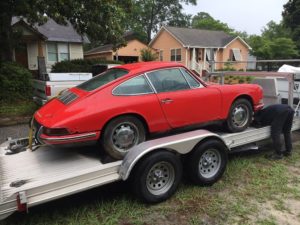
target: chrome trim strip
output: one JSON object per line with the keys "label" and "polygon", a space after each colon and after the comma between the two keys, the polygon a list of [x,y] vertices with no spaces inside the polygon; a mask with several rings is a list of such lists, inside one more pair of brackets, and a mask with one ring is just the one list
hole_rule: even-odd
{"label": "chrome trim strip", "polygon": [[42,140],[49,141],[56,141],[61,142],[71,140],[78,140],[91,137],[95,137],[98,135],[95,133],[86,133],[88,134],[83,134],[70,137],[66,137],[58,138],[57,137],[53,138],[43,138],[41,137]]}
{"label": "chrome trim strip", "polygon": [[40,137],[42,133],[43,127],[44,126],[40,126],[39,130],[37,131],[35,137],[39,143],[44,144],[44,143],[41,139]]}

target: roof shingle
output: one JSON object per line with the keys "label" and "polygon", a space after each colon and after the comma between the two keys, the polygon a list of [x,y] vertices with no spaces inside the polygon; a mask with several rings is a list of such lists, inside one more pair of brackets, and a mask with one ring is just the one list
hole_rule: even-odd
{"label": "roof shingle", "polygon": [[229,35],[222,31],[203,30],[197,29],[188,28],[184,28],[165,26],[164,28],[168,31],[176,38],[185,46],[196,47],[209,47],[220,48],[225,46],[232,41],[235,37]]}
{"label": "roof shingle", "polygon": [[[47,38],[48,41],[71,42],[76,43],[90,42],[89,41],[86,36],[82,36],[80,34],[79,35],[68,20],[66,25],[61,25],[56,23],[53,19],[49,18],[45,24],[39,25],[36,24],[32,26],[34,29]],[[12,24],[13,25],[19,22],[21,19],[17,17],[13,17]],[[30,25],[31,24],[27,23],[26,19],[22,19],[26,24]]]}

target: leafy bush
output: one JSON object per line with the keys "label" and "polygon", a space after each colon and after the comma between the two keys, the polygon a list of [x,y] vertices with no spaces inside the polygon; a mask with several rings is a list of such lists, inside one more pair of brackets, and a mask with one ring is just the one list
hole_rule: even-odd
{"label": "leafy bush", "polygon": [[98,59],[73,59],[75,60],[57,62],[57,63],[53,65],[52,70],[52,72],[58,72],[56,73],[63,72],[88,72],[92,73],[92,66],[98,64],[123,64],[123,62],[117,61],[110,61]]}
{"label": "leafy bush", "polygon": [[31,72],[27,69],[16,63],[12,62],[2,62],[0,65],[0,102],[1,104],[6,103],[18,102],[23,100],[27,100],[31,98],[32,96],[32,84],[31,82],[32,76]]}
{"label": "leafy bush", "polygon": [[140,54],[141,52],[141,57],[142,61],[146,62],[149,61],[155,61],[157,58],[157,54],[152,52],[152,50],[148,48],[143,48],[145,49],[141,49]]}

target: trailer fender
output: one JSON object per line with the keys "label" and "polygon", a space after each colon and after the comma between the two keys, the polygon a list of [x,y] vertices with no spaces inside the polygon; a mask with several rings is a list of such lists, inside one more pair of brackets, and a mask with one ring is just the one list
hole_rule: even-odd
{"label": "trailer fender", "polygon": [[119,174],[123,180],[127,180],[132,170],[137,163],[144,157],[149,153],[161,149],[168,150],[182,154],[186,154],[193,150],[193,149],[197,144],[205,139],[211,138],[215,138],[219,140],[227,146],[225,142],[222,137],[215,133],[205,130],[194,130],[196,131],[185,132],[187,133],[178,134],[157,139],[147,141],[135,146],[128,152],[123,161],[120,167]]}

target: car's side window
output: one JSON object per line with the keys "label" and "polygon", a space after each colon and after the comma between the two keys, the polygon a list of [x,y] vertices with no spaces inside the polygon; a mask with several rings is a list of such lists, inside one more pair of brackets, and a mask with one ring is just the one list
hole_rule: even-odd
{"label": "car's side window", "polygon": [[154,93],[150,86],[149,85],[144,75],[142,75],[137,77],[136,77],[126,81],[118,86],[113,90],[113,94],[116,95],[140,95],[145,94]]}
{"label": "car's side window", "polygon": [[182,90],[190,89],[190,87],[183,75],[178,68],[173,68],[175,69],[167,69],[159,70],[147,73],[147,75],[151,82],[154,87],[158,93],[162,92],[166,92]]}
{"label": "car's side window", "polygon": [[203,87],[203,85],[198,81],[185,69],[181,68],[181,70],[187,80],[189,84],[192,88],[196,88]]}

